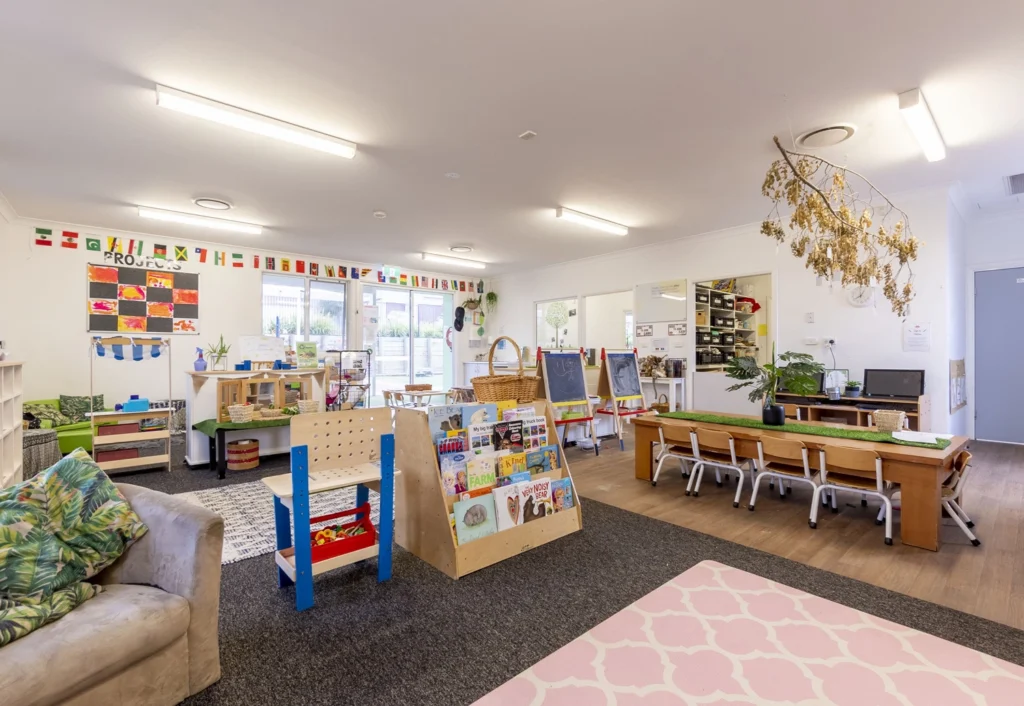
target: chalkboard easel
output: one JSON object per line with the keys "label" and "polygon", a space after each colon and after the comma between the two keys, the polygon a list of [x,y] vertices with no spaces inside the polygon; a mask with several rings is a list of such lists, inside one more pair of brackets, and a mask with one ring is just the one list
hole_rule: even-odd
{"label": "chalkboard easel", "polygon": [[[598,414],[612,415],[614,419],[616,432],[620,445],[620,449],[624,450],[624,418],[647,413],[641,388],[637,349],[617,351],[601,349],[601,369],[598,390],[598,395],[601,399],[601,407],[594,411]],[[639,401],[639,407],[628,406]]]}
{"label": "chalkboard easel", "polygon": [[[555,428],[561,430],[570,424],[586,424],[595,450],[595,454],[599,454],[599,446],[593,423],[593,410],[586,387],[585,372],[586,361],[582,349],[574,350],[549,350],[537,349],[538,376],[541,382],[538,386],[541,398],[548,400],[556,412]],[[563,446],[568,442],[563,431]]]}

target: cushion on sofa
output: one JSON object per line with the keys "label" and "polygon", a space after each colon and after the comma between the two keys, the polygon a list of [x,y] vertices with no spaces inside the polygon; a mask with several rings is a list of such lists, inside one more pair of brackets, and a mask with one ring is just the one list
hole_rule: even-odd
{"label": "cushion on sofa", "polygon": [[0,701],[6,704],[38,704],[57,703],[122,671],[127,667],[159,651],[187,633],[190,619],[189,603],[186,599],[153,587],[117,584],[106,586],[103,592],[57,622],[48,625],[0,649]]}
{"label": "cushion on sofa", "polygon": [[89,418],[85,414],[95,411],[98,412],[104,409],[104,400],[103,395],[97,395],[93,396],[91,404],[89,396],[76,396],[60,395],[59,400],[59,408],[60,412],[72,420],[72,423],[80,422]]}
{"label": "cushion on sofa", "polygon": [[0,491],[0,597],[0,647],[60,618],[99,592],[102,588],[83,582],[111,564],[135,541],[146,533],[147,529],[117,488],[82,449],[77,449],[46,471],[22,483]]}
{"label": "cushion on sofa", "polygon": [[60,412],[56,407],[44,404],[30,402],[23,405],[23,413],[30,414],[43,422],[42,426],[45,428],[57,428],[75,423],[70,418]]}

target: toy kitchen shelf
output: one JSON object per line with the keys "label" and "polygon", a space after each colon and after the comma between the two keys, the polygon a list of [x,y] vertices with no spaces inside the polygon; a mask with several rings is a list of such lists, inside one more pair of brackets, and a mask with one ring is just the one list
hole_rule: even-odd
{"label": "toy kitchen shelf", "polygon": [[[163,359],[167,366],[167,408],[132,411],[96,411],[86,414],[91,423],[93,453],[99,467],[107,473],[165,465],[167,472],[171,471],[171,440],[170,435],[171,421],[174,411],[169,402],[172,398],[171,385],[172,366],[170,344],[167,338],[146,335],[135,337],[121,336],[103,337],[97,336],[91,339],[90,364],[90,400],[94,398],[96,357],[112,358],[125,365],[143,363],[145,351],[151,353],[150,361]],[[129,444],[163,440],[163,453],[145,456],[140,455],[137,448],[123,449],[123,458],[100,460],[111,445]],[[143,431],[141,424],[143,420],[162,420],[161,427]],[[118,434],[117,426],[133,425],[137,430]]]}

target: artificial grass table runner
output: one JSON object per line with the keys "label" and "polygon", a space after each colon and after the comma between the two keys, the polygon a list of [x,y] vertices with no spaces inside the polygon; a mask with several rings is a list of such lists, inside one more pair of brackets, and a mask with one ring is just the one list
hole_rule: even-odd
{"label": "artificial grass table runner", "polygon": [[209,437],[213,438],[218,430],[239,430],[286,426],[290,426],[291,416],[281,419],[262,419],[244,423],[224,422],[218,422],[214,419],[209,419],[193,424],[193,429],[200,432]]}
{"label": "artificial grass table runner", "polygon": [[838,438],[877,442],[941,450],[949,446],[951,441],[940,437],[935,444],[903,441],[893,438],[890,433],[882,432],[811,425],[788,421],[782,426],[767,425],[755,418],[726,416],[708,413],[688,412],[670,412],[657,415],[661,417],[775,431],[780,431]]}

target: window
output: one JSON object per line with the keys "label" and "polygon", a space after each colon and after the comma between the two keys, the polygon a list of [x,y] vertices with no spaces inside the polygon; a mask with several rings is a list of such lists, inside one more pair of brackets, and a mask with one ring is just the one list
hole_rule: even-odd
{"label": "window", "polygon": [[345,348],[345,283],[314,280],[299,276],[264,273],[262,284],[262,308],[263,334],[283,338],[289,347],[293,347],[297,341],[316,341],[319,351]]}
{"label": "window", "polygon": [[579,318],[577,314],[577,298],[536,303],[536,342],[538,348],[546,349],[579,348]]}

